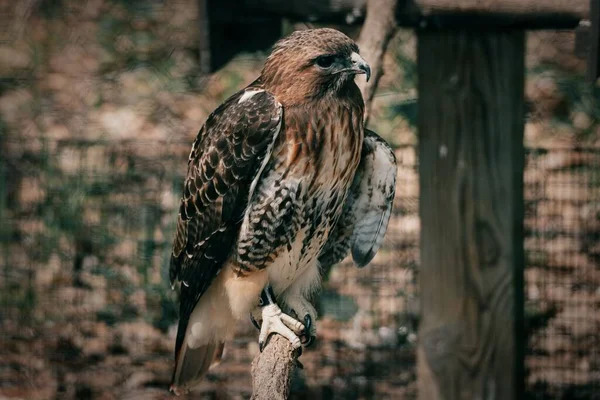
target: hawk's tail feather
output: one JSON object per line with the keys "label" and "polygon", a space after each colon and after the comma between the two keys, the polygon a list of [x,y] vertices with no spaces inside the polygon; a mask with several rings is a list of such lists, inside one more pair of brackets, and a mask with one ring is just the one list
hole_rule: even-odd
{"label": "hawk's tail feather", "polygon": [[201,382],[203,377],[210,367],[220,361],[223,354],[224,344],[229,337],[235,321],[231,313],[230,305],[223,284],[226,274],[220,274],[221,278],[216,280],[198,300],[194,296],[193,286],[187,287],[182,284],[180,318],[177,335],[175,357],[175,365],[170,388],[175,394],[184,394]]}
{"label": "hawk's tail feather", "polygon": [[183,344],[177,358],[177,364],[174,370],[170,390],[177,395],[184,394],[201,381],[204,375],[209,368],[219,363],[222,357],[224,349],[224,342],[216,341],[212,341],[207,344],[202,345],[196,348],[192,348],[186,343]]}

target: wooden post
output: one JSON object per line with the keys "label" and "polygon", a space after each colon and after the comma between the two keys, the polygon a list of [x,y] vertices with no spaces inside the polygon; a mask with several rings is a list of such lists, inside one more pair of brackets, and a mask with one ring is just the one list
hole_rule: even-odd
{"label": "wooden post", "polygon": [[418,120],[420,177],[421,257],[420,284],[421,316],[418,356],[419,393],[422,400],[455,399],[521,399],[524,386],[523,356],[525,339],[523,328],[523,219],[524,33],[520,31],[418,31],[419,116]]}
{"label": "wooden post", "polygon": [[591,31],[589,47],[587,79],[594,84],[600,75],[600,0],[590,0],[590,11]]}

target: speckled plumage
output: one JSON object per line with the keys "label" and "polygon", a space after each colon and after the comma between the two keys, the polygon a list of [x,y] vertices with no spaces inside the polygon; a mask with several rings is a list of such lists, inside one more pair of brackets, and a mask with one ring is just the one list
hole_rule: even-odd
{"label": "speckled plumage", "polygon": [[[378,203],[379,211],[369,209],[368,204],[383,183],[370,191],[370,174],[378,173],[367,157],[385,154],[376,150],[381,143],[370,132],[364,149],[363,99],[353,79],[358,70],[343,67],[358,50],[353,41],[341,33],[330,28],[297,32],[277,43],[259,79],[227,100],[210,115],[193,145],[179,213],[170,270],[171,282],[181,281],[180,316],[176,346],[176,361],[172,389],[179,394],[194,385],[210,365],[222,352],[222,344],[232,331],[236,320],[246,317],[258,303],[260,290],[269,282],[278,300],[288,305],[310,296],[320,285],[319,259],[337,263],[350,248],[372,253],[361,258],[360,264],[376,252],[386,227],[392,205],[388,189],[396,183],[385,177],[387,212]],[[372,217],[367,225],[357,224],[355,219],[342,217],[343,210]],[[367,236],[359,246],[347,245],[352,228],[358,235]],[[383,159],[387,172],[396,161]],[[367,193],[349,193],[351,188]],[[335,258],[327,255],[335,247]],[[378,214],[383,224],[374,222]],[[368,245],[368,235],[376,235]]]}
{"label": "speckled plumage", "polygon": [[395,156],[393,151],[387,143],[373,131],[365,130],[361,159],[346,199],[341,217],[319,256],[319,263],[323,274],[327,275],[331,267],[343,260],[351,250],[354,262],[360,267],[364,267],[372,260],[382,243],[390,218],[395,194],[397,169]]}

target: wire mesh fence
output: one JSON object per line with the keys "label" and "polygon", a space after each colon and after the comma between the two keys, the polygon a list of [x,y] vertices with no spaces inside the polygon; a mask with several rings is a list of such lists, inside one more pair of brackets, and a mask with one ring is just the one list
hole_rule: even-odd
{"label": "wire mesh fence", "polygon": [[[5,388],[46,371],[61,384],[54,388],[60,396],[79,391],[102,391],[106,382],[119,383],[123,394],[131,380],[144,378],[146,387],[165,388],[168,382],[174,324],[177,318],[176,295],[167,285],[167,269],[173,225],[189,143],[129,141],[119,143],[75,140],[30,142],[4,139],[2,169],[2,239],[1,268],[2,298],[2,359],[12,362],[1,370]],[[525,176],[526,221],[526,329],[530,338],[526,357],[528,393],[532,399],[596,398],[600,389],[600,345],[597,332],[600,327],[600,270],[598,265],[600,226],[600,149],[528,149]],[[317,304],[320,316],[317,347],[303,356],[304,371],[299,374],[294,392],[299,398],[308,395],[323,398],[416,398],[415,348],[419,318],[417,285],[419,236],[417,162],[413,145],[396,148],[399,166],[396,205],[384,246],[370,267],[359,270],[348,260],[332,271]],[[249,364],[256,351],[256,335],[249,322],[228,350],[222,366],[217,367],[202,389],[205,393],[244,397],[250,390]],[[45,347],[38,356],[44,368],[19,356],[19,345]],[[131,365],[113,377],[115,358]]]}
{"label": "wire mesh fence", "polygon": [[[78,2],[48,2],[47,11],[35,9],[38,2],[18,2],[20,19],[0,24],[17,39],[1,43],[0,64],[9,67],[0,81],[0,391],[1,396],[42,399],[118,398],[163,399],[171,373],[178,296],[167,284],[168,257],[185,166],[194,131],[222,100],[257,77],[265,54],[239,56],[208,80],[197,73],[197,1],[149,2],[96,1]],[[573,55],[574,32],[545,32],[528,33],[526,96],[529,116],[526,126],[527,164],[525,173],[526,227],[526,266],[527,394],[531,399],[592,399],[600,397],[600,313],[600,155],[598,129],[600,92],[583,81],[584,62]],[[298,372],[293,388],[296,398],[417,398],[415,350],[419,319],[418,275],[419,271],[418,162],[415,155],[417,102],[414,34],[402,29],[391,43],[372,116],[371,126],[395,145],[399,167],[394,214],[383,247],[371,265],[360,271],[347,260],[330,272],[319,300],[318,343],[301,357],[305,369]],[[249,321],[227,348],[223,363],[214,369],[199,390],[208,398],[246,398],[251,391],[249,363],[258,350],[257,335]]]}
{"label": "wire mesh fence", "polygon": [[[2,138],[2,166],[3,224],[1,263],[2,303],[2,358],[4,362],[2,386],[18,390],[23,382],[46,373],[45,379],[35,379],[36,396],[53,391],[62,398],[89,392],[95,395],[118,387],[119,396],[128,395],[132,380],[142,379],[142,384],[162,393],[168,385],[177,315],[176,293],[169,288],[167,269],[174,224],[189,142],[112,142],[73,140],[41,140],[39,144],[20,139]],[[368,269],[359,270],[349,261],[331,271],[317,305],[320,316],[318,324],[319,341],[314,351],[307,351],[302,358],[306,370],[297,376],[294,392],[297,397],[338,398],[410,398],[415,396],[414,348],[417,318],[415,280],[418,228],[414,148],[406,146],[398,150],[398,157],[406,163],[398,181],[403,186],[386,246]],[[227,350],[222,365],[214,369],[201,390],[207,395],[245,398],[251,389],[249,365],[257,349],[257,334],[248,320]],[[32,361],[22,346],[44,348]],[[119,373],[114,372],[116,359],[123,364]]]}
{"label": "wire mesh fence", "polygon": [[597,310],[600,305],[598,251],[598,241],[600,233],[600,210],[599,173],[600,151],[595,149],[530,150],[526,178],[526,249],[527,253],[526,286],[527,305],[526,310],[529,344],[527,358],[529,373],[528,381],[534,398],[597,398],[600,394],[600,342],[597,332],[600,327]]}

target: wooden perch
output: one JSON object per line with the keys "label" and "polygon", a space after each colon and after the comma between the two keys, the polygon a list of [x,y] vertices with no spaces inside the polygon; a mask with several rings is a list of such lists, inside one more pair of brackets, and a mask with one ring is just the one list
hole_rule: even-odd
{"label": "wooden perch", "polygon": [[291,384],[291,378],[298,361],[297,356],[293,350],[289,341],[280,335],[274,334],[268,340],[265,349],[254,358],[251,369],[252,374],[253,386],[252,400],[284,400],[289,397]]}

